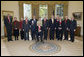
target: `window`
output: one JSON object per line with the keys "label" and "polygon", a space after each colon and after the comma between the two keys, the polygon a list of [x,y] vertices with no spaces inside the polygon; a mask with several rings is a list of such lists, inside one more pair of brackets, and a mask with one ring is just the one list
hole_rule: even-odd
{"label": "window", "polygon": [[42,20],[44,17],[48,18],[48,5],[39,5],[39,18],[40,16]]}
{"label": "window", "polygon": [[32,16],[30,15],[32,15],[31,10],[31,4],[23,4],[24,12],[24,20],[26,16],[27,18],[28,16],[29,21],[30,20]]}
{"label": "window", "polygon": [[65,5],[61,4],[56,4],[55,7],[55,17],[57,14],[61,17],[63,17],[63,6]]}

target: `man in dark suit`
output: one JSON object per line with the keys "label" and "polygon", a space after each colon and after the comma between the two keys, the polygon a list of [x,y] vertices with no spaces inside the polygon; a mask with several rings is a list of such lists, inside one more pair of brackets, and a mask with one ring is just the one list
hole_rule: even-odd
{"label": "man in dark suit", "polygon": [[64,23],[63,32],[64,30],[64,38],[65,36],[64,40],[68,40],[68,33],[70,25],[70,19],[69,21],[68,16],[65,16],[65,20],[63,21]]}
{"label": "man in dark suit", "polygon": [[43,42],[43,28],[41,18],[39,18],[39,21],[38,19],[36,30],[37,42],[39,41],[39,36],[41,38],[41,42]]}
{"label": "man in dark suit", "polygon": [[62,40],[63,34],[63,25],[64,27],[63,22],[61,17],[60,17],[58,25],[58,33],[59,31],[58,35],[58,39],[56,40]]}
{"label": "man in dark suit", "polygon": [[48,21],[45,16],[44,19],[42,21],[43,31],[44,39],[47,40],[48,32]]}
{"label": "man in dark suit", "polygon": [[50,40],[54,40],[54,26],[55,28],[54,19],[54,15],[51,16],[53,17],[49,20],[49,24],[50,36]]}
{"label": "man in dark suit", "polygon": [[28,18],[26,17],[24,21],[23,20],[23,24],[24,34],[24,40],[29,40],[29,31],[30,27]]}
{"label": "man in dark suit", "polygon": [[36,31],[37,37],[37,41],[39,41],[39,35],[41,39],[41,43],[43,40],[43,27],[41,26],[37,26]]}
{"label": "man in dark suit", "polygon": [[21,40],[25,39],[24,38],[24,31],[22,27],[23,22],[23,18],[22,17],[19,23],[20,30]]}
{"label": "man in dark suit", "polygon": [[56,39],[58,39],[58,32],[59,34],[58,29],[59,20],[59,16],[58,14],[55,20],[55,25],[56,35]]}
{"label": "man in dark suit", "polygon": [[76,30],[77,24],[76,19],[75,21],[73,16],[70,21],[70,39],[71,37],[70,41],[74,42],[74,33]]}
{"label": "man in dark suit", "polygon": [[36,32],[37,22],[37,18],[36,20],[35,16],[32,17],[34,18],[30,20],[30,22],[31,32],[32,40],[36,38]]}
{"label": "man in dark suit", "polygon": [[12,19],[8,13],[8,15],[5,19],[4,17],[4,23],[6,27],[7,33],[7,37],[8,41],[13,41],[12,38]]}

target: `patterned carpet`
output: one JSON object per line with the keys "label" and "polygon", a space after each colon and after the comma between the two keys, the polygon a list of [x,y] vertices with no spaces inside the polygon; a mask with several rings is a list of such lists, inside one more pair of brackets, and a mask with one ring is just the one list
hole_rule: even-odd
{"label": "patterned carpet", "polygon": [[41,42],[36,42],[38,43],[34,43],[34,44],[30,46],[31,50],[41,54],[50,54],[59,52],[61,49],[61,47],[57,44],[50,42],[43,42],[45,43]]}
{"label": "patterned carpet", "polygon": [[[64,40],[62,41],[57,41],[56,39],[54,40],[49,40],[48,38],[47,42],[46,40],[44,44],[40,42],[36,43],[37,42],[33,40],[29,41],[25,41],[20,39],[16,41],[15,40],[13,41],[7,42],[7,39],[6,38],[4,39],[3,40],[7,48],[9,53],[11,54],[9,55],[16,56],[83,56],[83,41],[82,41],[75,39],[75,42],[73,43],[69,41]],[[14,37],[13,38],[14,40]]]}

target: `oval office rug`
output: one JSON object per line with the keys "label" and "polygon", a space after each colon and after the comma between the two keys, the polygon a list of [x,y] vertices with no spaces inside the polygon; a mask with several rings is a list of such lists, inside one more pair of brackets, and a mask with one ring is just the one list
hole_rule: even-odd
{"label": "oval office rug", "polygon": [[31,50],[38,53],[43,54],[47,54],[58,53],[61,49],[61,47],[57,44],[49,42],[43,42],[45,43],[39,42],[33,44],[29,47],[32,48],[29,50]]}

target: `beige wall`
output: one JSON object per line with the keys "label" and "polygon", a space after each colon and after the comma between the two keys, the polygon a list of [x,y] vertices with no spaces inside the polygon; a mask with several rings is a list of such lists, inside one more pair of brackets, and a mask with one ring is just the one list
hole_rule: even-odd
{"label": "beige wall", "polygon": [[69,1],[68,12],[68,16],[71,17],[73,12],[82,12],[82,20],[77,20],[77,25],[78,23],[81,27],[81,35],[83,35],[83,2],[81,1]]}
{"label": "beige wall", "polygon": [[[1,1],[1,14],[2,12],[2,10],[10,11],[14,11],[14,16],[17,17],[18,21],[19,19],[19,8],[18,1]],[[2,14],[1,15],[1,36],[5,35],[4,34],[4,23],[2,19]]]}

